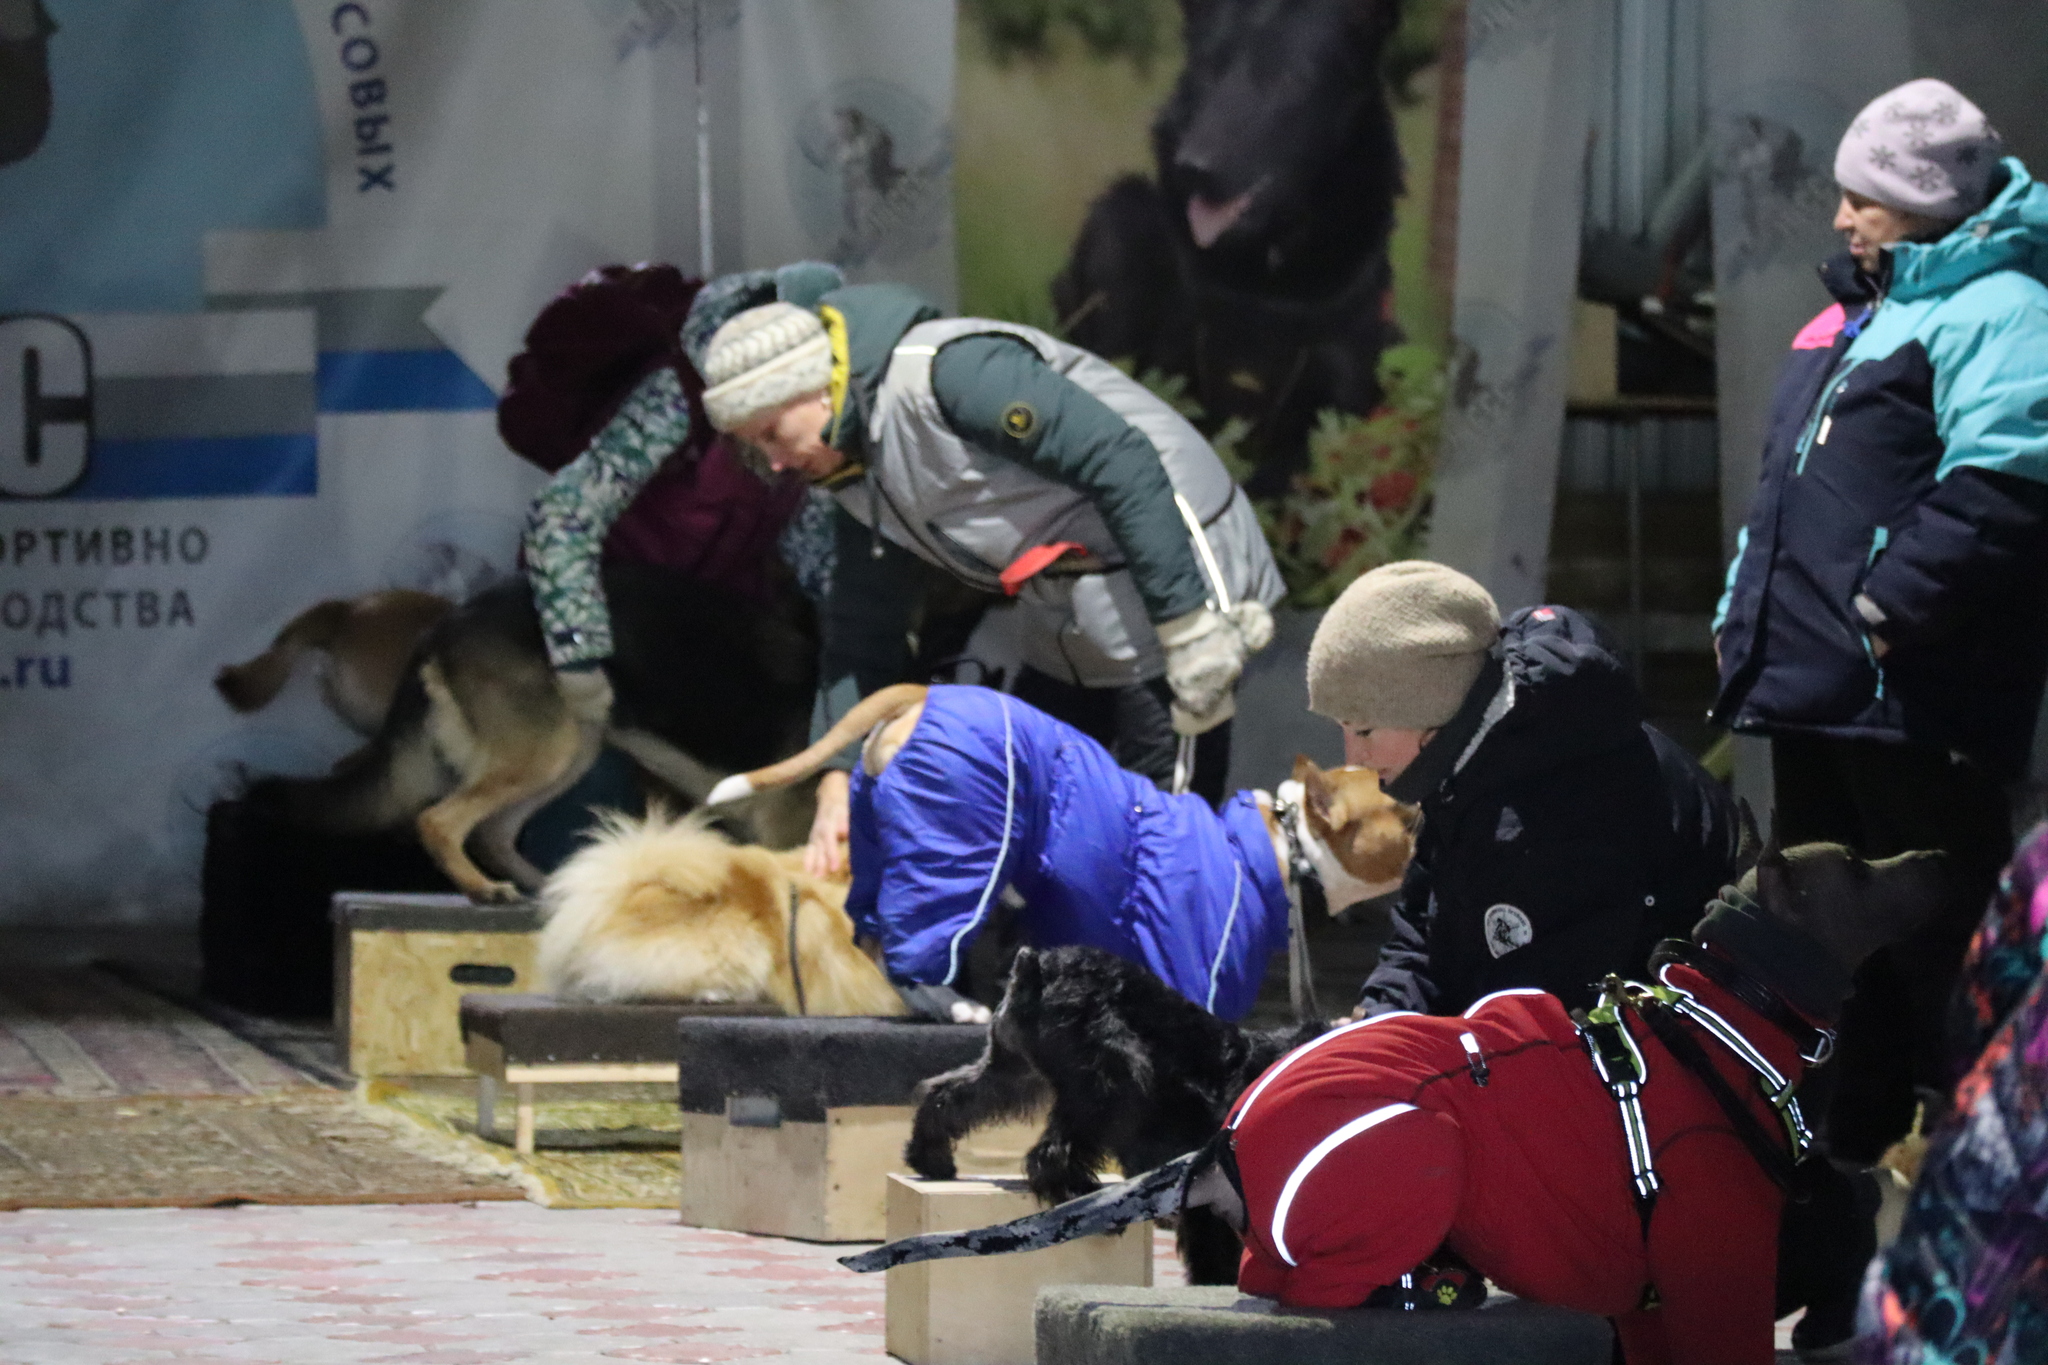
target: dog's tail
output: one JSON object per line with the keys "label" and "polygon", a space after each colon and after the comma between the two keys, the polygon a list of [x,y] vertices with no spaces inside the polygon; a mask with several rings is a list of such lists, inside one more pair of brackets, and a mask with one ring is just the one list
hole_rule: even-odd
{"label": "dog's tail", "polygon": [[761,791],[797,782],[820,771],[834,755],[875,726],[894,719],[924,700],[929,688],[919,684],[900,684],[884,688],[857,703],[821,739],[796,755],[769,766],[728,777],[714,787],[703,804],[710,806],[741,800]]}
{"label": "dog's tail", "polygon": [[309,607],[284,626],[266,650],[243,663],[225,666],[215,675],[214,686],[231,708],[240,713],[255,712],[270,703],[286,684],[297,661],[306,651],[330,649],[348,623],[354,604],[344,599],[329,599]]}

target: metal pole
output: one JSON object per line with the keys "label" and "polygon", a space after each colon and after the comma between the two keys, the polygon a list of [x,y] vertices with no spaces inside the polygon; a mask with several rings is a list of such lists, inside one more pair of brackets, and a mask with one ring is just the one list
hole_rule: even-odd
{"label": "metal pole", "polygon": [[1638,689],[1643,685],[1645,640],[1643,533],[1642,529],[1641,464],[1644,445],[1643,433],[1644,417],[1636,415],[1617,426],[1617,435],[1624,435],[1626,451],[1626,526],[1629,582],[1630,646],[1630,667]]}
{"label": "metal pole", "polygon": [[699,243],[699,275],[708,281],[714,273],[712,196],[710,163],[711,152],[709,99],[705,84],[704,49],[703,0],[692,0],[693,24],[694,82],[696,106],[697,199]]}

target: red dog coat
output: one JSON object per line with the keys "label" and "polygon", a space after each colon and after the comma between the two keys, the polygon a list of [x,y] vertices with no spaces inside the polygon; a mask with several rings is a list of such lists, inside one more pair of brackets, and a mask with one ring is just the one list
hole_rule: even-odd
{"label": "red dog coat", "polygon": [[[1499,1286],[1519,1296],[1616,1318],[1629,1365],[1771,1365],[1775,1264],[1782,1195],[1701,1084],[1679,1066],[1633,1012],[1623,1014],[1648,1066],[1641,1097],[1662,1188],[1645,1238],[1616,1100],[1596,1073],[1584,1041],[1559,1001],[1541,992],[1517,989],[1485,997],[1459,1018],[1395,1013],[1339,1028],[1283,1057],[1243,1095],[1229,1120],[1250,1223],[1238,1284],[1244,1291],[1300,1306],[1349,1308],[1409,1270],[1443,1242]],[[1787,1036],[1698,972],[1672,964],[1661,979],[1718,1013],[1790,1079],[1804,1065]],[[1715,1066],[1772,1130],[1778,1122],[1748,1066],[1695,1028]]]}

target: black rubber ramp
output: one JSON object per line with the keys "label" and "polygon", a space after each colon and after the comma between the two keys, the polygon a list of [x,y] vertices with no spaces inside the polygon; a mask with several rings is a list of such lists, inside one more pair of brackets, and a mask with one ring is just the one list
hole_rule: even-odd
{"label": "black rubber ramp", "polygon": [[827,1108],[908,1105],[919,1081],[970,1062],[982,1053],[988,1032],[985,1026],[929,1023],[910,1019],[855,1017],[687,1018],[679,1020],[680,1108],[687,1112],[724,1113],[730,1098],[760,1098],[777,1100],[782,1121],[822,1122]]}
{"label": "black rubber ramp", "polygon": [[1145,1288],[1083,1285],[1041,1289],[1036,1303],[1036,1359],[1061,1365],[1190,1365],[1194,1362],[1227,1361],[1232,1365],[1554,1365],[1610,1365],[1612,1332],[1606,1319],[1494,1294],[1483,1308],[1468,1311],[1322,1310],[1281,1309],[1274,1301],[1244,1296],[1232,1287]]}

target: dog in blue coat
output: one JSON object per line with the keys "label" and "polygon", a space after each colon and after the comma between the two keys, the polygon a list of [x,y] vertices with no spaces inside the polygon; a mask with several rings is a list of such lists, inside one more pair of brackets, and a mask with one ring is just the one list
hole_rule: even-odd
{"label": "dog in blue coat", "polygon": [[1008,890],[1021,902],[1023,934],[1037,947],[1091,945],[1148,968],[1181,995],[1218,1017],[1235,1020],[1251,1009],[1271,955],[1285,946],[1298,868],[1312,868],[1334,909],[1395,889],[1411,849],[1411,815],[1382,794],[1370,771],[1321,772],[1303,761],[1279,793],[1239,792],[1215,812],[1198,796],[1164,794],[1148,780],[1119,768],[1099,743],[1011,696],[979,687],[902,685],[867,697],[811,748],[781,763],[722,781],[706,801],[711,806],[809,777],[862,732],[868,734],[851,780],[849,852],[854,876],[846,907],[860,933],[878,941],[885,972],[900,986],[952,986],[974,939]]}

